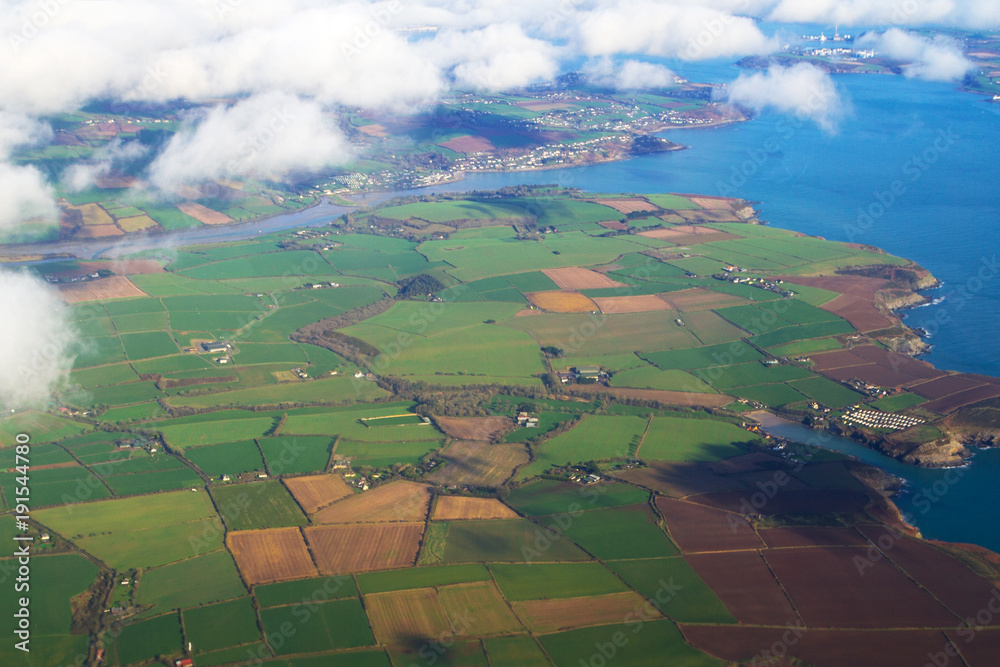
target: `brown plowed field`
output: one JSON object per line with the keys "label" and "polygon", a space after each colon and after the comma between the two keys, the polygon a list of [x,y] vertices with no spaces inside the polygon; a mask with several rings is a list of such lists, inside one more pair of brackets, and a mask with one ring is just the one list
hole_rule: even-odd
{"label": "brown plowed field", "polygon": [[400,480],[391,482],[360,494],[350,496],[319,511],[312,518],[317,523],[350,523],[409,522],[426,520],[431,495],[429,486],[413,482]]}
{"label": "brown plowed field", "polygon": [[[686,639],[698,648],[727,661],[745,663],[756,667],[766,665],[791,665],[790,661],[773,663],[765,660],[766,656],[787,654],[807,664],[825,667],[923,667],[929,664],[928,656],[943,651],[947,641],[943,632],[932,630],[861,631],[765,628],[681,625],[680,629]],[[950,658],[949,667],[961,667],[963,663],[957,658]]]}
{"label": "brown plowed field", "polygon": [[360,131],[370,136],[380,137],[384,137],[388,136],[387,128],[385,126],[378,124],[370,124],[356,128]]}
{"label": "brown plowed field", "polygon": [[618,221],[602,221],[597,223],[599,225],[607,229],[618,231],[623,231],[628,229],[631,227],[626,223]]}
{"label": "brown plowed field", "polygon": [[889,283],[885,279],[860,276],[777,276],[786,282],[838,292],[840,295],[822,305],[822,308],[845,319],[862,332],[872,331],[885,328],[896,323],[895,319],[882,312],[875,306],[876,292],[886,287]]}
{"label": "brown plowed field", "polygon": [[742,304],[747,302],[747,300],[737,296],[720,293],[701,288],[695,288],[662,294],[661,297],[676,309],[684,312],[706,310],[725,306]]}
{"label": "brown plowed field", "polygon": [[701,505],[661,497],[656,499],[656,505],[663,515],[671,536],[684,553],[711,551],[723,551],[761,548],[763,545],[749,523],[740,515],[721,511]]}
{"label": "brown plowed field", "polygon": [[495,150],[495,146],[485,137],[481,136],[465,135],[437,144],[441,146],[460,153],[467,153],[486,152]]}
{"label": "brown plowed field", "polygon": [[[762,452],[756,452],[734,457],[710,464],[711,471],[717,474],[733,474],[763,471],[772,471],[780,469],[785,469],[790,467],[784,459]],[[710,493],[713,490],[705,490]]]}
{"label": "brown plowed field", "polygon": [[[1000,603],[1000,590],[990,582],[977,575],[963,564],[930,544],[905,536],[897,538],[881,527],[869,526],[860,530],[876,544],[889,544],[883,553],[945,605],[962,618],[974,618],[992,602],[995,609]],[[978,620],[975,624],[1000,626],[1000,613],[993,613]]]}
{"label": "brown plowed field", "polygon": [[859,628],[926,627],[953,627],[959,620],[912,581],[885,558],[869,560],[869,553],[879,553],[874,549],[843,547],[818,547],[814,548],[766,550],[764,557],[808,626]]}
{"label": "brown plowed field", "polygon": [[965,391],[940,399],[923,404],[919,407],[941,414],[946,414],[965,406],[984,400],[1000,396],[1000,386],[992,385],[985,385],[981,387]]}
{"label": "brown plowed field", "polygon": [[688,555],[684,558],[719,598],[740,623],[775,625],[795,624],[799,618],[758,551],[744,551],[729,553]]}
{"label": "brown plowed field", "polygon": [[204,224],[211,225],[227,224],[232,222],[232,218],[220,212],[215,211],[209,208],[195,202],[184,202],[176,205],[177,208],[184,213],[198,220]]}
{"label": "brown plowed field", "polygon": [[835,546],[869,546],[868,540],[855,528],[841,527],[797,526],[766,529],[759,529],[758,533],[767,546],[773,548]]}
{"label": "brown plowed field", "polygon": [[525,464],[529,461],[529,455],[523,444],[492,444],[484,442],[466,441],[457,441],[445,449],[440,451],[439,456],[448,465],[440,465],[427,476],[427,480],[440,485],[462,485],[492,487],[498,487],[511,477],[516,467]]}
{"label": "brown plowed field", "polygon": [[164,273],[165,271],[159,262],[155,260],[116,260],[109,262],[80,262],[79,265],[82,270],[88,273],[96,271],[103,268],[109,269],[120,275],[132,275],[143,274]]}
{"label": "brown plowed field", "polygon": [[487,441],[510,430],[513,423],[512,418],[500,416],[460,418],[439,416],[433,418],[440,429],[450,437],[460,440],[474,440]]}
{"label": "brown plowed field", "polygon": [[424,528],[422,523],[403,524],[369,524],[335,525],[304,528],[305,535],[321,573],[327,575],[406,567],[414,564]]}
{"label": "brown plowed field", "polygon": [[896,322],[886,315],[875,306],[873,301],[865,297],[848,294],[842,294],[821,305],[822,308],[839,316],[851,323],[858,330],[864,332],[875,331],[893,326]]}
{"label": "brown plowed field", "polygon": [[742,482],[734,478],[718,475],[712,471],[708,464],[687,462],[681,463],[651,461],[646,467],[616,472],[612,476],[665,494],[677,498],[696,493],[749,488]]}
{"label": "brown plowed field", "polygon": [[602,274],[592,270],[579,267],[564,267],[566,268],[543,269],[542,272],[546,275],[562,289],[572,290],[608,288],[626,286],[622,283],[613,280]]}
{"label": "brown plowed field", "polygon": [[403,644],[410,645],[419,644],[426,640],[440,638],[453,630],[451,624],[435,589],[431,588],[425,588],[365,595],[365,602],[369,618],[376,638],[382,644]]}
{"label": "brown plowed field", "polygon": [[[687,498],[689,502],[700,504],[717,509],[740,513],[742,508],[749,507],[764,515],[785,514],[848,513],[859,513],[864,511],[870,501],[865,493],[842,490],[829,489],[819,490],[800,490],[789,488],[790,484],[784,484],[766,495],[758,486],[755,493],[731,492],[708,493]],[[773,481],[774,474],[769,472],[764,481]]]}
{"label": "brown plowed field", "polygon": [[915,394],[931,400],[939,399],[960,392],[983,386],[987,383],[982,382],[961,374],[943,376],[936,379],[914,385],[909,388]]}
{"label": "brown plowed field", "polygon": [[626,214],[634,212],[658,210],[659,207],[652,204],[647,200],[635,198],[636,199],[601,199],[585,200],[612,208],[621,213]]}
{"label": "brown plowed field", "polygon": [[280,528],[252,531],[230,532],[226,538],[227,545],[232,553],[241,572],[248,583],[252,585],[284,580],[317,576],[317,572],[298,528]]}
{"label": "brown plowed field", "polygon": [[457,634],[476,636],[499,634],[522,631],[523,626],[502,596],[493,582],[477,582],[473,583],[445,586],[438,589],[438,595],[448,615],[452,620]]}
{"label": "brown plowed field", "polygon": [[518,518],[517,513],[497,499],[460,496],[439,496],[432,514],[432,520],[443,521],[469,519],[499,519]]}
{"label": "brown plowed field", "polygon": [[598,311],[598,306],[591,299],[575,291],[548,291],[528,293],[525,295],[532,304],[546,311],[558,313],[584,313]]}
{"label": "brown plowed field", "polygon": [[[990,630],[982,630],[971,636],[969,632],[959,633],[953,630],[947,633],[971,667],[995,667],[997,663],[997,657],[1000,653],[1000,631]],[[944,647],[942,645],[936,652],[942,651]]]}
{"label": "brown plowed field", "polygon": [[295,499],[307,514],[311,514],[337,500],[353,494],[352,490],[339,475],[325,474],[305,477],[288,478],[283,480]]}
{"label": "brown plowed field", "polygon": [[835,351],[812,354],[810,356],[813,362],[813,369],[820,372],[824,371],[849,367],[866,365],[872,362],[856,354],[850,350],[835,350]]}
{"label": "brown plowed field", "polygon": [[670,310],[671,306],[663,299],[656,295],[638,295],[636,296],[606,297],[595,297],[594,300],[602,312],[609,314],[644,312]]}
{"label": "brown plowed field", "polygon": [[532,631],[539,633],[547,633],[588,626],[621,623],[634,611],[640,611],[651,619],[661,617],[654,607],[646,604],[644,599],[633,591],[613,594],[578,598],[548,599],[513,603],[514,609]]}
{"label": "brown plowed field", "polygon": [[135,297],[148,295],[123,276],[113,276],[111,277],[64,285],[60,285],[59,289],[62,299],[68,303],[76,303],[88,301]]}
{"label": "brown plowed field", "polygon": [[574,388],[574,393],[581,394],[610,394],[617,397],[632,398],[656,401],[666,404],[687,406],[710,407],[722,407],[732,402],[734,398],[723,394],[712,394],[663,390],[609,387],[602,385],[581,385]]}
{"label": "brown plowed field", "polygon": [[894,352],[872,345],[863,345],[852,349],[856,354],[886,368],[900,371],[909,375],[927,379],[934,379],[947,375],[942,371],[936,369],[928,362],[916,359],[904,354]]}

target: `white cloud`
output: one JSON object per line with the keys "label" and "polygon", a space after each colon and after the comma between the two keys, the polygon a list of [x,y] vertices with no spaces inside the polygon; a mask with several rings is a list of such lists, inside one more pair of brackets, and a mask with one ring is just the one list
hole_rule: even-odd
{"label": "white cloud", "polygon": [[812,120],[827,132],[835,131],[839,120],[845,112],[845,104],[828,73],[808,63],[800,63],[788,68],[777,66],[769,68],[766,72],[742,73],[735,81],[729,84],[726,94],[727,101],[759,111],[770,108],[783,113],[789,113]]}
{"label": "white cloud", "polygon": [[463,89],[498,91],[527,85],[538,81],[551,79],[560,71],[556,48],[548,42],[528,36],[518,24],[502,23],[480,29],[465,31],[449,30],[443,31],[430,40],[418,45],[420,50],[428,55],[431,61],[446,70],[451,70],[456,86]]}
{"label": "white cloud", "polygon": [[965,57],[959,44],[953,40],[943,36],[938,36],[932,39],[896,28],[892,28],[880,35],[876,33],[866,33],[858,42],[870,47],[894,60],[913,64],[903,69],[906,76],[935,81],[952,81],[962,79],[966,73],[974,69],[975,65]]}
{"label": "white cloud", "polygon": [[281,180],[294,172],[307,172],[342,163],[351,157],[350,147],[340,130],[334,126],[332,116],[324,111],[318,103],[281,93],[270,93],[251,97],[232,106],[217,105],[186,128],[178,131],[149,168],[152,184],[168,191],[181,184],[199,183],[219,178],[254,178]]}
{"label": "white cloud", "polygon": [[149,154],[149,147],[136,140],[123,141],[119,139],[115,139],[97,150],[89,161],[75,163],[63,172],[61,180],[64,186],[75,192],[88,188],[95,184],[97,180],[110,174],[115,170]]}
{"label": "white cloud", "polygon": [[33,166],[23,166],[0,162],[0,235],[5,235],[14,230],[23,222],[36,219],[52,222],[57,219],[58,213],[55,203],[53,190],[39,170]]}
{"label": "white cloud", "polygon": [[774,50],[776,44],[762,33],[753,20],[714,9],[687,4],[654,2],[650,0],[620,0],[603,3],[593,10],[580,13],[577,30],[581,51],[587,55],[612,55],[618,53],[634,53],[696,60],[752,54],[762,54]]}
{"label": "white cloud", "polygon": [[0,404],[5,410],[44,407],[52,392],[65,383],[74,360],[77,335],[69,319],[66,308],[53,289],[41,280],[29,274],[0,268],[0,309],[4,314],[5,325],[0,328]]}
{"label": "white cloud", "polygon": [[661,65],[633,60],[627,60],[621,63],[616,63],[609,58],[602,58],[586,62],[583,71],[589,82],[595,85],[620,90],[643,90],[667,88],[675,85],[676,76],[671,70]]}
{"label": "white cloud", "polygon": [[980,29],[1000,25],[1000,4],[993,0],[758,0],[748,0],[749,5],[755,13],[766,16],[770,21],[823,23],[858,26],[887,25],[904,26],[943,25],[973,29]]}

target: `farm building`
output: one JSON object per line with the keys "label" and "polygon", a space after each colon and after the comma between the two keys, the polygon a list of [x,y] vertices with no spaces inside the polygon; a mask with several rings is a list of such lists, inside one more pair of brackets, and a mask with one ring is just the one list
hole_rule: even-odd
{"label": "farm building", "polygon": [[596,380],[600,379],[601,373],[600,367],[596,366],[580,366],[575,369],[578,378],[586,380]]}
{"label": "farm building", "polygon": [[226,352],[231,347],[227,342],[220,341],[201,342],[201,347],[204,352],[215,353]]}

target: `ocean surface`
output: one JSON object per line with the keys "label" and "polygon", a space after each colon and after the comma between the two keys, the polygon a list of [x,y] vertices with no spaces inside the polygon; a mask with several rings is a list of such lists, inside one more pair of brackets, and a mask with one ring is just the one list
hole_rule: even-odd
{"label": "ocean surface", "polygon": [[[834,240],[871,244],[920,263],[943,283],[930,293],[939,303],[906,311],[905,323],[928,330],[933,349],[925,358],[939,368],[1000,375],[1000,170],[1000,105],[960,91],[952,84],[932,83],[888,75],[843,75],[834,77],[847,111],[836,132],[828,134],[809,121],[766,111],[750,122],[711,129],[671,130],[661,135],[689,146],[689,150],[640,157],[629,161],[553,171],[506,174],[472,174],[462,182],[433,188],[436,192],[487,189],[521,183],[554,183],[602,192],[683,192],[735,196],[759,202],[760,216],[772,225]],[[928,538],[975,543],[1000,552],[1000,505],[995,496],[1000,477],[1000,449],[980,452],[970,467],[949,471],[920,469],[897,462],[847,440],[833,438],[822,446],[847,452],[909,481],[897,503]],[[741,71],[728,63],[688,64],[668,63],[690,80],[733,81]],[[779,436],[808,441],[816,433],[799,426],[784,426],[773,429]]]}

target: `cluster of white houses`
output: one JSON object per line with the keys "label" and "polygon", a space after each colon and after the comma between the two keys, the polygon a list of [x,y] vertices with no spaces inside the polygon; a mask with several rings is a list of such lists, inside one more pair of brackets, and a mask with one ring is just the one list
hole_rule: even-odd
{"label": "cluster of white houses", "polygon": [[871,428],[898,431],[920,424],[925,423],[923,419],[906,415],[870,410],[855,410],[844,415],[842,420]]}

